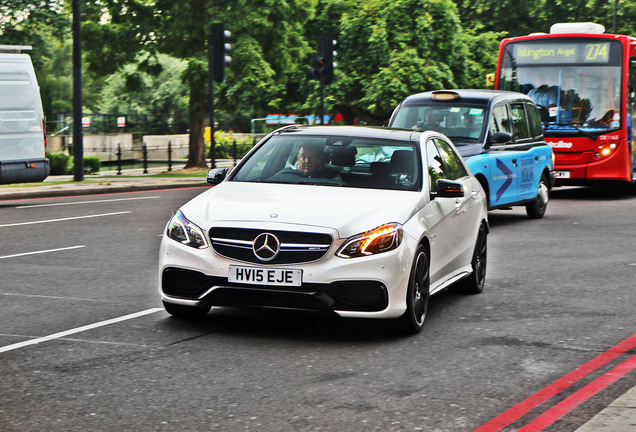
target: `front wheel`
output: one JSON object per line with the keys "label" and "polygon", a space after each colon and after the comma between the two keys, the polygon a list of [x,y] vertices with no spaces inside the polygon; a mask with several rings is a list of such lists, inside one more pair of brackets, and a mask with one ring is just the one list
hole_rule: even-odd
{"label": "front wheel", "polygon": [[487,234],[488,234],[486,226],[482,223],[479,229],[477,240],[475,246],[471,263],[472,271],[470,275],[469,275],[460,282],[460,287],[465,293],[472,294],[478,294],[482,292],[485,284],[487,260]]}
{"label": "front wheel", "polygon": [[429,263],[425,248],[421,244],[417,249],[411,272],[406,297],[407,308],[404,314],[400,319],[401,329],[408,334],[415,334],[420,332],[423,326],[427,311],[430,293],[430,284]]}
{"label": "front wheel", "polygon": [[549,199],[549,191],[545,174],[541,176],[536,196],[532,203],[528,204],[526,207],[527,214],[529,218],[534,219],[538,219],[543,217],[547,208],[548,203]]}

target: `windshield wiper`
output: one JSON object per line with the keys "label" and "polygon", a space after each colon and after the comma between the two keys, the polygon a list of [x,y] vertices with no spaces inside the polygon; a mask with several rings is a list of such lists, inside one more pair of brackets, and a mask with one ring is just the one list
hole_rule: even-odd
{"label": "windshield wiper", "polygon": [[597,137],[599,135],[606,132],[606,131],[599,132],[595,134],[590,132],[585,131],[579,127],[581,124],[576,125],[573,123],[552,123],[552,125],[559,126],[566,126],[571,128],[577,131],[586,137],[595,140]]}
{"label": "windshield wiper", "polygon": [[311,180],[301,180],[293,183],[296,184],[311,185],[328,186],[332,186],[341,187],[344,185],[339,183],[321,181]]}
{"label": "windshield wiper", "polygon": [[448,136],[451,140],[454,139],[474,140],[478,141],[479,139],[479,138],[464,136]]}

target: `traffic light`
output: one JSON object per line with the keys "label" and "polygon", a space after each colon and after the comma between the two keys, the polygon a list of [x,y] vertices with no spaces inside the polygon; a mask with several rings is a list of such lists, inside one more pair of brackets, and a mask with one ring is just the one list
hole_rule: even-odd
{"label": "traffic light", "polygon": [[330,33],[324,33],[319,36],[319,47],[318,54],[315,56],[314,61],[313,68],[307,69],[307,75],[310,80],[321,80],[323,84],[332,84],[334,77],[334,69],[336,64],[334,61],[336,52],[335,51],[336,42]]}
{"label": "traffic light", "polygon": [[336,42],[333,38],[332,34],[328,33],[324,33],[319,36],[319,55],[322,59],[322,76],[324,84],[331,84],[334,79],[335,58],[336,52],[335,53]]}
{"label": "traffic light", "polygon": [[225,67],[231,63],[231,58],[227,55],[231,50],[231,46],[229,42],[231,34],[230,31],[224,30],[224,24],[220,23],[212,24],[212,30],[210,36],[210,45],[212,50],[214,77],[214,81],[219,82],[225,82]]}
{"label": "traffic light", "polygon": [[322,76],[324,63],[324,59],[321,56],[317,55],[314,58],[313,68],[310,68],[306,70],[308,78],[311,80],[321,80]]}

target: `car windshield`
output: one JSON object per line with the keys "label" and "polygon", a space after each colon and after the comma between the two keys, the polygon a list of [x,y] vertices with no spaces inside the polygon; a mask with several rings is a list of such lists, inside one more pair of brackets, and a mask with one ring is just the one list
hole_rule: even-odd
{"label": "car windshield", "polygon": [[[544,129],[548,132],[557,132],[562,129],[578,129],[590,133],[604,133],[610,130],[619,128],[622,115],[620,100],[621,96],[621,48],[618,42],[583,41],[579,42],[549,41],[545,42],[528,42],[511,44],[505,48],[499,88],[528,94],[540,107]],[[568,56],[560,55],[561,52],[572,53]]]}
{"label": "car windshield", "polygon": [[232,176],[230,181],[296,184],[400,190],[421,190],[421,163],[415,143],[382,139],[332,136],[312,136],[292,133],[272,136],[244,161]]}
{"label": "car windshield", "polygon": [[481,142],[484,129],[484,120],[486,113],[486,107],[453,103],[438,103],[432,102],[415,105],[405,105],[400,107],[390,127],[418,130],[433,130],[444,134],[450,138],[456,145],[460,146],[466,143],[472,143]]}

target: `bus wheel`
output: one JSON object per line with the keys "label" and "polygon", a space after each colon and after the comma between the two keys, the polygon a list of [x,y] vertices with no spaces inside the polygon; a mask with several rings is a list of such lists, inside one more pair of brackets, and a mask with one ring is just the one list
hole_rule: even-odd
{"label": "bus wheel", "polygon": [[526,209],[528,217],[532,219],[538,219],[543,217],[547,208],[548,203],[549,199],[549,191],[545,174],[543,174],[539,183],[537,194],[536,198],[530,204],[526,205]]}

